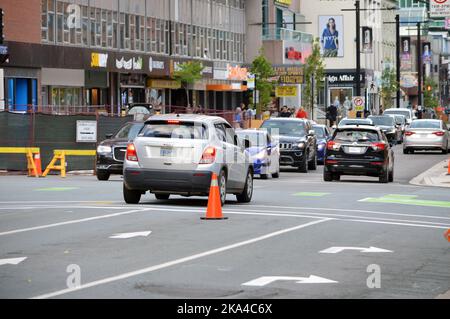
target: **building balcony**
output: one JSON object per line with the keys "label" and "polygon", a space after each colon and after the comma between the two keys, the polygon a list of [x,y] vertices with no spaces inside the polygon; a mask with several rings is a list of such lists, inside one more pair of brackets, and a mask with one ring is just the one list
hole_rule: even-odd
{"label": "building balcony", "polygon": [[275,40],[288,41],[295,41],[305,43],[311,43],[313,39],[313,35],[305,32],[283,28],[275,27],[273,28],[267,27],[263,29],[263,33],[262,37],[263,41],[271,41]]}

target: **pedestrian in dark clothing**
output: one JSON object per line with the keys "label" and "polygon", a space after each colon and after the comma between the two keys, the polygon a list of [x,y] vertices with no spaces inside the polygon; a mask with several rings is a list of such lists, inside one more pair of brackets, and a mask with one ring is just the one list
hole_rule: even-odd
{"label": "pedestrian in dark clothing", "polygon": [[330,105],[327,110],[327,119],[329,120],[330,126],[331,127],[333,127],[337,119],[338,111],[337,107],[334,105]]}
{"label": "pedestrian in dark clothing", "polygon": [[284,106],[281,111],[279,115],[279,116],[283,118],[287,118],[291,117],[292,114],[289,111],[287,106]]}

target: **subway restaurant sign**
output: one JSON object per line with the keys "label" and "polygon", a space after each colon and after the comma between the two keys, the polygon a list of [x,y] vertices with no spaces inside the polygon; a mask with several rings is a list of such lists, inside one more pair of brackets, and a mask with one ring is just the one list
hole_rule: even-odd
{"label": "subway restaurant sign", "polygon": [[290,6],[292,4],[292,0],[274,0],[274,3],[280,5],[286,6]]}
{"label": "subway restaurant sign", "polygon": [[296,97],[298,92],[298,90],[297,86],[277,86],[275,90],[276,97]]}

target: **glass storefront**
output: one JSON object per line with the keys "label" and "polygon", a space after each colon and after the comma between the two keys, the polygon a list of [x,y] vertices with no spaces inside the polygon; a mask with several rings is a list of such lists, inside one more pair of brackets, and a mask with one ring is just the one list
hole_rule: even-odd
{"label": "glass storefront", "polygon": [[58,106],[79,106],[83,105],[82,94],[83,90],[82,88],[66,87],[51,87],[51,105]]}

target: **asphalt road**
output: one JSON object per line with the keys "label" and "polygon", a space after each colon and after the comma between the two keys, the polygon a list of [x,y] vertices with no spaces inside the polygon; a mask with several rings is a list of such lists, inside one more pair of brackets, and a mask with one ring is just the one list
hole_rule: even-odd
{"label": "asphalt road", "polygon": [[[402,155],[400,147],[396,152],[395,183],[379,184],[377,179],[361,177],[343,177],[341,182],[326,183],[322,182],[322,168],[315,172],[301,174],[289,169],[283,171],[280,180],[256,180],[254,199],[249,205],[238,205],[231,195],[223,212],[230,219],[222,221],[202,221],[206,204],[206,199],[174,197],[166,201],[156,201],[153,195],[146,195],[140,205],[125,205],[122,200],[122,185],[120,175],[107,182],[100,182],[89,176],[71,176],[64,180],[54,176],[43,179],[36,179],[19,176],[0,176],[0,298],[435,298],[450,291],[450,243],[442,236],[450,226],[450,193],[448,189],[413,186],[407,182],[446,157],[438,154]],[[116,235],[147,231],[131,238],[110,238]],[[377,252],[363,251],[370,247],[384,249]]]}

